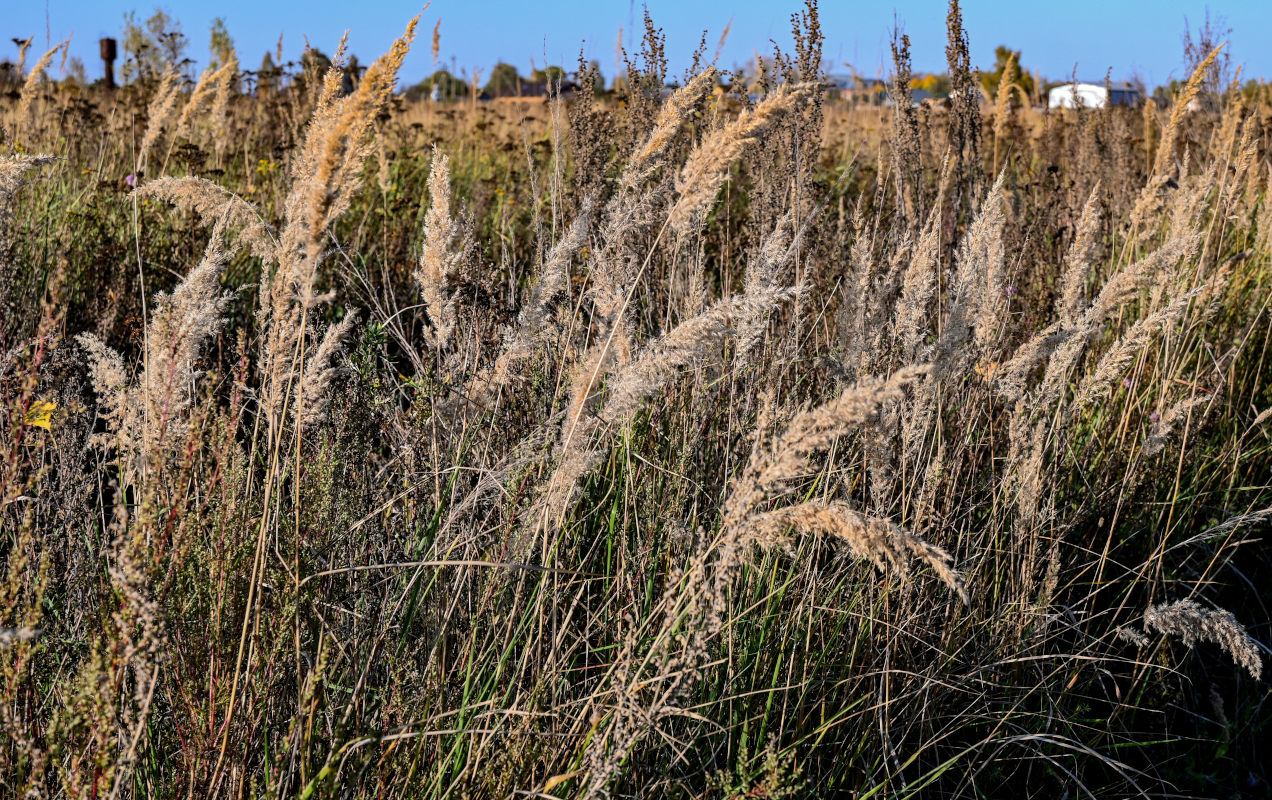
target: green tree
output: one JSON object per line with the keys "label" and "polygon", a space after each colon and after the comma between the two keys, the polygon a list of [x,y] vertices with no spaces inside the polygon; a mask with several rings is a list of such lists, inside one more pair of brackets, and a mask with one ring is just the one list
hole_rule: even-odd
{"label": "green tree", "polygon": [[454,76],[447,69],[439,69],[435,73],[404,91],[404,96],[407,100],[412,102],[425,99],[435,99],[441,102],[448,102],[460,99],[468,95],[468,86],[466,82]]}
{"label": "green tree", "polygon": [[516,96],[519,92],[521,79],[515,67],[509,63],[500,62],[495,65],[484,90],[493,97]]}
{"label": "green tree", "polygon": [[560,66],[549,66],[544,69],[538,69],[534,70],[531,77],[531,81],[535,82],[554,83],[565,80],[565,72]]}
{"label": "green tree", "polygon": [[121,77],[126,81],[137,79],[147,80],[152,79],[170,69],[185,70],[191,62],[185,56],[189,41],[181,31],[180,23],[159,8],[142,23],[138,23],[135,12],[129,12],[125,17],[122,42],[125,57],[121,69]]}
{"label": "green tree", "polygon": [[212,57],[209,67],[216,68],[228,62],[233,55],[235,49],[234,42],[228,31],[223,17],[215,17],[210,26],[210,38],[209,49]]}

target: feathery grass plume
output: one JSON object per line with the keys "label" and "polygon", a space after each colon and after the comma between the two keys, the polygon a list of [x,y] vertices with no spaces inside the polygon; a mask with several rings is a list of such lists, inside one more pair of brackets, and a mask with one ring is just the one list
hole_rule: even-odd
{"label": "feathery grass plume", "polygon": [[1023,399],[1028,387],[1029,379],[1039,365],[1053,354],[1060,345],[1069,340],[1076,334],[1073,328],[1065,328],[1057,321],[1043,329],[1017,348],[1010,358],[999,365],[990,376],[996,386],[998,393],[1009,402],[1017,402]]}
{"label": "feathery grass plume", "polygon": [[100,446],[116,445],[120,464],[131,481],[163,465],[184,433],[187,413],[193,399],[193,385],[198,373],[196,366],[206,343],[219,330],[227,297],[220,292],[220,278],[227,256],[221,238],[214,234],[199,263],[170,295],[158,294],[145,333],[145,362],[140,377],[131,381],[121,356],[94,336],[85,332],[78,337],[89,357],[90,375],[110,432],[96,440]]}
{"label": "feathery grass plume", "polygon": [[1239,64],[1225,94],[1227,99],[1223,103],[1222,113],[1219,126],[1211,130],[1211,138],[1207,150],[1226,162],[1230,162],[1240,129],[1245,109],[1244,98],[1240,90],[1240,79],[1241,67]]}
{"label": "feathery grass plume", "polygon": [[936,351],[936,368],[941,376],[958,373],[965,367],[966,356],[962,346],[973,332],[975,348],[981,358],[988,358],[1005,322],[1007,306],[1007,288],[1005,278],[1003,184],[1006,173],[1005,169],[999,175],[972,223],[960,247],[953,279],[953,297]]}
{"label": "feathery grass plume", "polygon": [[928,364],[901,368],[886,379],[867,378],[859,381],[836,398],[801,413],[791,420],[783,434],[768,449],[757,449],[740,479],[736,482],[725,507],[725,526],[741,524],[742,520],[765,499],[781,492],[789,480],[801,473],[807,460],[813,453],[828,448],[832,442],[853,428],[873,418],[883,403],[904,397],[905,388],[932,371]]}
{"label": "feathery grass plume", "polygon": [[223,119],[228,113],[228,102],[229,90],[238,73],[238,59],[232,50],[225,63],[216,69],[208,68],[203,71],[183,109],[177,123],[174,139],[188,135],[195,117],[210,100],[210,114],[215,130],[219,135],[224,124]]}
{"label": "feathery grass plume", "polygon": [[[1007,485],[1014,491],[1019,518],[1026,526],[1038,520],[1038,508],[1046,496],[1044,472],[1052,421],[1046,412],[1062,399],[1069,386],[1070,377],[1091,342],[1122,305],[1145,288],[1161,282],[1161,273],[1195,251],[1200,235],[1194,232],[1170,239],[1157,250],[1111,277],[1091,304],[1070,328],[1057,322],[1032,337],[995,373],[1000,393],[1016,406],[1008,426],[1010,448],[1007,463],[1012,466]],[[1160,327],[1169,323],[1166,317],[1184,313],[1188,299],[1183,304],[1139,320],[1080,384],[1076,394],[1092,397],[1137,355]],[[1046,359],[1046,366],[1036,391],[1026,399],[1027,381],[1037,365]],[[1078,401],[1066,406],[1062,416],[1067,419],[1079,405]],[[1094,377],[1102,371],[1099,384]]]}
{"label": "feathery grass plume", "polygon": [[1029,106],[1029,97],[1024,88],[1011,78],[1017,70],[1017,52],[1010,51],[1007,63],[1001,75],[994,100],[995,106],[993,128],[994,143],[993,168],[998,169],[1000,146],[1010,130],[1015,127],[1016,109],[1012,102],[1012,95],[1017,94],[1024,105]]}
{"label": "feathery grass plume", "polygon": [[[781,270],[792,258],[806,227],[791,241],[794,218],[794,207],[780,219],[765,237],[757,254],[748,260],[745,277],[745,292],[749,295],[758,295],[770,292],[781,286]],[[767,326],[767,319],[755,319],[740,326],[734,358],[735,369],[742,369],[748,364],[750,355],[760,342]]]}
{"label": "feathery grass plume", "polygon": [[1163,205],[1162,191],[1172,179],[1176,142],[1179,135],[1181,123],[1189,111],[1189,105],[1199,92],[1206,77],[1226,42],[1214,49],[1197,67],[1173,104],[1168,121],[1162,132],[1153,166],[1148,180],[1137,201],[1131,215],[1132,227],[1138,229],[1159,213]]}
{"label": "feathery grass plume", "polygon": [[1155,417],[1151,430],[1145,440],[1141,450],[1146,455],[1154,455],[1160,452],[1174,435],[1176,425],[1181,418],[1190,413],[1192,409],[1203,405],[1207,406],[1216,400],[1216,395],[1201,395],[1182,400]]}
{"label": "feathery grass plume", "polygon": [[[25,178],[28,171],[54,163],[58,157],[48,154],[16,154],[0,158],[0,209],[4,208],[12,198],[27,182]],[[0,215],[0,221],[4,220],[4,215]]]}
{"label": "feathery grass plume", "polygon": [[[1074,240],[1066,257],[1056,301],[1058,321],[1037,332],[994,372],[993,377],[1000,394],[1013,403],[1023,398],[1030,375],[1039,363],[1053,355],[1058,347],[1070,341],[1083,348],[1115,303],[1119,303],[1132,291],[1131,286],[1148,285],[1152,283],[1157,272],[1166,265],[1163,261],[1152,256],[1135,264],[1105,286],[1093,315],[1084,318],[1087,307],[1084,297],[1085,285],[1092,266],[1097,240],[1099,211],[1097,183],[1084,207]],[[1070,365],[1082,351],[1072,350],[1069,357],[1061,360]]]}
{"label": "feathery grass plume", "polygon": [[543,342],[550,325],[553,308],[558,300],[568,290],[568,266],[586,242],[593,213],[594,199],[588,198],[564,234],[548,253],[535,284],[525,305],[518,315],[516,327],[506,336],[501,350],[494,363],[480,372],[469,383],[464,392],[466,401],[480,407],[486,407],[492,402],[498,392],[512,381],[520,364],[531,358],[537,345]]}
{"label": "feathery grass plume", "polygon": [[1013,92],[1019,92],[1027,104],[1028,98],[1024,96],[1024,91],[1011,78],[1015,71],[1017,63],[1017,55],[1015,51],[1009,51],[1008,59],[998,84],[995,96],[995,105],[993,131],[995,139],[995,166],[997,162],[998,141],[1004,137],[1008,128],[1009,118],[1012,112],[1011,99]]}
{"label": "feathery grass plume", "polygon": [[215,144],[218,153],[222,153],[229,142],[231,114],[230,109],[230,99],[235,92],[239,77],[239,63],[235,52],[231,51],[226,62],[214,77],[214,94],[210,114]]}
{"label": "feathery grass plume", "polygon": [[1060,291],[1056,301],[1058,317],[1061,325],[1067,328],[1073,326],[1085,306],[1084,292],[1099,243],[1098,239],[1100,207],[1098,198],[1101,187],[1098,180],[1083,208],[1074,239],[1067,254],[1060,281]]}
{"label": "feathery grass plume", "polygon": [[330,65],[323,75],[322,80],[314,82],[317,90],[314,96],[314,119],[325,116],[339,95],[344,83],[347,50],[348,44],[349,30],[345,29],[330,60]]}
{"label": "feathery grass plume", "polygon": [[[19,127],[25,123],[41,81],[45,74],[54,54],[60,49],[69,46],[69,38],[43,54],[27,76],[19,93],[19,99],[15,118]],[[23,55],[30,42],[29,39],[23,47]]]}
{"label": "feathery grass plume", "polygon": [[324,237],[329,226],[347,209],[353,192],[362,184],[362,168],[373,147],[368,140],[376,117],[386,107],[400,68],[414,38],[418,17],[411,20],[404,35],[395,41],[388,52],[370,64],[353,94],[337,98],[340,70],[335,66],[329,71],[316,110],[290,170],[291,188],[284,203],[284,224],[280,238],[277,268],[270,280],[262,280],[257,315],[265,340],[260,361],[264,379],[263,403],[269,419],[278,420],[285,403],[293,362],[306,331],[305,319],[312,308],[327,298],[316,293],[315,286]]}
{"label": "feathery grass plume", "polygon": [[906,531],[889,521],[859,513],[841,504],[822,505],[813,501],[755,515],[746,522],[752,529],[756,544],[765,549],[786,544],[785,530],[793,527],[846,544],[857,557],[868,560],[881,570],[891,569],[904,578],[908,574],[909,560],[916,559],[929,565],[939,579],[955,592],[965,605],[971,602],[961,576],[953,567],[953,557],[946,551]]}
{"label": "feathery grass plume", "polygon": [[357,321],[357,313],[347,313],[343,319],[327,328],[316,350],[305,365],[294,410],[298,427],[311,426],[323,420],[328,404],[328,386],[339,371],[333,362],[342,349],[345,340]]}
{"label": "feathery grass plume", "polygon": [[1174,191],[1165,214],[1167,230],[1172,233],[1204,229],[1203,218],[1207,212],[1208,199],[1217,184],[1218,164],[1213,162],[1205,172],[1192,175],[1188,175],[1188,159],[1186,155],[1181,171],[1180,188]]}
{"label": "feathery grass plume", "polygon": [[431,325],[430,337],[437,348],[445,348],[456,325],[455,300],[447,295],[446,283],[463,256],[462,245],[457,248],[457,244],[464,236],[461,225],[450,216],[451,192],[448,156],[434,145],[428,188],[431,200],[425,223],[425,239],[420,261],[413,275],[427,307]]}
{"label": "feathery grass plume", "polygon": [[436,21],[432,36],[431,53],[432,64],[436,65],[440,51],[440,16]]}
{"label": "feathery grass plume", "polygon": [[664,165],[670,148],[702,98],[713,84],[716,73],[713,68],[708,68],[688,82],[663,103],[648,136],[630,157],[619,178],[617,191],[607,205],[600,234],[601,241],[591,270],[589,294],[593,302],[601,340],[605,341],[593,359],[599,369],[605,369],[611,361],[626,362],[630,357],[632,345],[632,326],[630,318],[624,318],[626,303],[638,279],[640,260],[635,239],[639,233],[655,224],[654,215],[666,194],[666,185],[642,190],[642,185]]}
{"label": "feathery grass plume", "polygon": [[19,42],[15,41],[19,48],[18,66],[17,69],[20,76],[24,71],[28,52],[33,43],[34,37],[29,37]]}
{"label": "feathery grass plume", "polygon": [[[327,72],[319,103],[291,171],[295,187],[288,199],[288,228],[293,230],[292,236],[284,235],[286,240],[308,241],[316,249],[323,231],[347,208],[350,196],[361,183],[361,169],[372,148],[367,140],[377,116],[386,106],[397,79],[397,74],[414,38],[418,17],[410,21],[405,34],[394,42],[389,51],[370,65],[353,93],[344,97],[336,97],[343,73],[335,66]],[[343,54],[343,39],[336,56]]]}
{"label": "feathery grass plume", "polygon": [[212,95],[214,83],[213,79],[218,69],[211,67],[207,67],[202,71],[181,111],[174,133],[174,139],[178,139],[186,135],[196,111],[201,109],[206,99]]}
{"label": "feathery grass plume", "polygon": [[1198,94],[1220,51],[1226,46],[1226,42],[1216,47],[1195,69],[1173,104],[1168,122],[1163,132],[1159,148],[1154,162],[1152,174],[1156,177],[1169,174],[1174,156],[1174,144],[1179,132],[1180,124],[1190,110],[1188,106]]}
{"label": "feathery grass plume", "polygon": [[1226,279],[1226,273],[1219,273],[1204,286],[1180,295],[1172,300],[1166,306],[1135,322],[1119,340],[1108,350],[1095,367],[1081,382],[1075,392],[1073,407],[1082,407],[1091,404],[1103,390],[1124,373],[1127,368],[1159,333],[1173,326],[1183,319],[1194,299],[1199,297],[1213,299],[1216,290]]}
{"label": "feathery grass plume", "polygon": [[1250,527],[1264,522],[1272,518],[1272,507],[1236,515],[1187,539],[1172,545],[1168,550],[1173,550],[1224,537],[1238,529]]}
{"label": "feathery grass plume", "polygon": [[147,109],[147,125],[139,146],[135,169],[140,172],[147,162],[147,158],[151,149],[170,122],[182,93],[181,88],[181,74],[174,70],[169,70],[163,76]]}
{"label": "feathery grass plume", "polygon": [[1201,240],[1200,232],[1186,230],[1177,233],[1155,250],[1109,278],[1080,320],[1078,327],[1082,329],[1105,322],[1127,302],[1137,296],[1141,290],[1162,284],[1166,270],[1194,257]]}
{"label": "feathery grass plume", "polygon": [[[1256,191],[1253,181],[1249,180],[1252,168],[1257,158],[1258,150],[1255,128],[1257,124],[1256,115],[1250,114],[1241,125],[1240,137],[1235,145],[1235,149],[1229,162],[1232,166],[1231,172],[1224,170],[1223,175],[1221,201],[1224,206],[1231,204],[1238,192],[1244,191],[1247,196]],[[1228,150],[1223,154],[1228,156]]]}
{"label": "feathery grass plume", "polygon": [[[1034,410],[1047,409],[1060,398],[1068,384],[1069,376],[1084,354],[1088,345],[1117,311],[1144,289],[1162,283],[1164,271],[1193,256],[1200,241],[1200,234],[1194,230],[1170,238],[1154,251],[1110,277],[1090,305],[1070,328],[1061,328],[1058,323],[1041,331],[1018,349],[1012,359],[1000,370],[1003,389],[1015,398],[1023,392],[1023,383],[1036,364],[1050,355],[1038,392],[1031,405]],[[1022,388],[1012,389],[1018,382]]]}
{"label": "feathery grass plume", "polygon": [[[869,341],[871,337],[870,322],[874,289],[878,276],[875,253],[877,226],[868,226],[863,209],[859,205],[853,215],[853,244],[849,249],[843,289],[843,300],[838,311],[837,330],[839,337],[839,359],[851,378],[868,373],[872,356],[876,355]],[[908,231],[901,235],[908,237]],[[908,241],[902,246],[908,248]]]}
{"label": "feathery grass plume", "polygon": [[139,195],[169,203],[186,212],[196,215],[203,226],[211,225],[214,230],[226,234],[236,232],[235,239],[256,256],[268,262],[278,257],[276,234],[253,205],[215,182],[196,176],[164,177],[149,181],[138,188]]}
{"label": "feathery grass plume", "polygon": [[1254,679],[1259,680],[1262,674],[1262,657],[1257,644],[1230,612],[1220,609],[1205,609],[1194,600],[1186,599],[1172,603],[1165,603],[1154,606],[1145,611],[1143,619],[1145,629],[1179,637],[1187,647],[1192,648],[1199,641],[1209,641],[1218,645],[1230,654],[1236,663],[1247,671]]}
{"label": "feathery grass plume", "polygon": [[1154,133],[1157,126],[1157,105],[1153,98],[1145,97],[1142,104],[1141,125],[1145,162],[1152,160],[1152,152]]}
{"label": "feathery grass plume", "polygon": [[613,424],[628,420],[638,409],[643,400],[652,396],[676,376],[677,371],[709,355],[736,326],[751,324],[778,305],[795,297],[797,293],[794,289],[772,289],[740,295],[720,301],[711,308],[679,325],[650,344],[617,374],[599,415],[603,421]]}
{"label": "feathery grass plume", "polygon": [[[901,343],[902,358],[907,361],[922,360],[929,356],[924,345],[930,335],[931,303],[936,291],[941,245],[941,233],[940,228],[943,205],[939,191],[938,196],[903,275],[894,314],[896,335]],[[948,159],[943,174],[949,175]]]}
{"label": "feathery grass plume", "polygon": [[675,138],[707,91],[714,83],[718,72],[712,67],[708,67],[671,95],[660,108],[652,130],[641,146],[629,158],[619,182],[622,189],[635,190],[661,165]]}
{"label": "feathery grass plume", "polygon": [[601,382],[600,349],[592,348],[576,367],[569,394],[569,404],[562,423],[557,467],[541,495],[539,506],[558,520],[569,508],[577,494],[579,483],[600,461],[602,449],[615,426],[629,421],[643,401],[653,396],[676,376],[677,371],[707,356],[716,349],[735,325],[745,325],[775,306],[796,296],[797,292],[791,289],[776,289],[764,294],[745,294],[724,300],[659,337],[615,374],[606,398],[595,416],[586,413],[588,407],[596,401]]}
{"label": "feathery grass plume", "polygon": [[679,196],[669,215],[668,226],[674,232],[683,236],[700,226],[726,177],[730,166],[773,125],[790,113],[809,95],[810,87],[804,84],[794,86],[784,84],[753,108],[746,109],[734,120],[708,135],[690,154],[676,181],[676,190]]}
{"label": "feathery grass plume", "polygon": [[968,262],[969,270],[960,263],[955,280],[963,280],[966,275],[975,276],[969,288],[976,309],[974,339],[979,351],[986,356],[991,353],[993,343],[1005,326],[1008,303],[1003,236],[1005,221],[1003,210],[1003,193],[1005,170],[999,175],[974,221],[963,244],[960,261]]}
{"label": "feathery grass plume", "polygon": [[[674,712],[673,701],[700,676],[707,645],[726,625],[727,595],[740,568],[758,544],[783,544],[777,533],[791,524],[803,524],[818,534],[836,536],[879,564],[894,560],[903,567],[914,556],[927,563],[963,598],[967,597],[960,577],[953,571],[948,553],[881,521],[868,518],[844,508],[808,505],[757,515],[758,506],[781,489],[785,481],[798,473],[807,457],[853,427],[873,417],[880,405],[900,396],[904,387],[928,371],[928,367],[907,367],[885,380],[867,380],[826,404],[798,415],[770,448],[764,447],[758,435],[747,466],[733,484],[725,504],[721,530],[712,546],[696,555],[684,571],[670,581],[656,609],[661,609],[661,626],[649,645],[636,636],[627,637],[610,670],[613,704],[605,725],[588,737],[583,763],[588,779],[584,797],[599,797],[632,748],[660,718]],[[648,666],[659,668],[660,676],[650,680],[643,674]]]}

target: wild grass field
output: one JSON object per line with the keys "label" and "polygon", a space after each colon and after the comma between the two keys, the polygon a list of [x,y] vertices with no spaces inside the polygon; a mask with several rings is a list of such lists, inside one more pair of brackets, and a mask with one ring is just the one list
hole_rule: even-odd
{"label": "wild grass field", "polygon": [[187,86],[175,72],[108,91],[44,78],[60,54],[44,55],[0,105],[0,793],[31,798],[300,798],[1265,797],[1270,795],[1268,527],[1272,514],[1272,203],[1272,101],[1219,82],[1212,52],[1168,104],[1040,112],[1005,83],[982,109],[956,2],[949,13],[951,102],[911,106],[908,41],[897,39],[891,108],[848,109],[826,97],[816,4],[793,17],[793,44],[751,95],[716,91],[722,75],[699,56],[686,76],[669,75],[660,34],[651,23],[620,96],[512,104],[408,102],[393,92],[418,22],[349,89],[341,66],[244,93],[233,56]]}

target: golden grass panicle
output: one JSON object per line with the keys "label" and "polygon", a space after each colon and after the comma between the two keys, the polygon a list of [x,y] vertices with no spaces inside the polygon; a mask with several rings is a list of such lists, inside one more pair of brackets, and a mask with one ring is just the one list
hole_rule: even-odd
{"label": "golden grass panicle", "polygon": [[710,355],[717,350],[729,332],[739,325],[751,325],[782,303],[797,295],[794,289],[770,289],[741,295],[720,301],[699,315],[686,321],[652,342],[617,374],[599,416],[608,423],[617,423],[628,420],[638,409],[643,400],[653,395],[674,378],[679,370]]}
{"label": "golden grass panicle", "polygon": [[807,98],[811,90],[809,86],[784,84],[753,108],[744,110],[737,118],[707,136],[688,157],[675,183],[679,197],[668,218],[668,228],[680,235],[686,235],[701,224],[705,214],[725,179],[730,166],[774,124],[791,113]]}
{"label": "golden grass panicle", "polygon": [[932,368],[928,365],[902,367],[886,379],[868,378],[859,381],[835,398],[795,416],[770,447],[757,447],[743,473],[735,483],[725,507],[725,525],[738,525],[765,499],[780,493],[790,480],[801,474],[809,457],[818,451],[827,449],[837,438],[873,418],[884,403],[903,398],[907,387],[929,373]]}
{"label": "golden grass panicle", "polygon": [[137,190],[140,196],[167,202],[186,212],[196,215],[203,226],[211,226],[216,233],[228,235],[234,233],[236,240],[256,256],[267,261],[273,261],[278,256],[276,234],[252,204],[217,183],[198,176],[162,177],[145,183]]}
{"label": "golden grass panicle", "polygon": [[461,225],[450,216],[451,192],[448,156],[435,146],[428,182],[428,187],[431,200],[425,221],[425,237],[421,255],[414,277],[426,305],[431,325],[430,336],[436,348],[445,348],[456,325],[455,305],[446,288],[447,282],[463,257],[462,240],[464,236]]}
{"label": "golden grass panicle", "polygon": [[138,378],[131,381],[121,356],[89,333],[78,336],[89,357],[89,372],[111,435],[97,439],[98,444],[115,445],[125,473],[131,481],[164,465],[184,434],[203,348],[220,328],[227,296],[220,291],[220,279],[227,257],[221,237],[213,235],[199,263],[170,294],[157,294],[144,339],[144,365]]}
{"label": "golden grass panicle", "polygon": [[209,68],[202,72],[186,103],[178,120],[174,136],[178,138],[189,135],[197,116],[207,107],[212,124],[214,140],[218,146],[223,145],[220,137],[226,133],[225,126],[229,111],[228,107],[230,94],[238,74],[239,65],[236,54],[231,50],[225,63],[215,69]]}
{"label": "golden grass panicle", "polygon": [[386,108],[400,68],[414,38],[418,16],[410,21],[403,36],[395,41],[388,52],[370,65],[352,94],[338,98],[333,95],[318,106],[290,168],[291,187],[284,203],[277,267],[270,279],[262,280],[256,318],[265,338],[261,356],[261,369],[265,376],[262,402],[270,420],[278,420],[287,401],[294,362],[304,348],[309,310],[330,297],[315,290],[327,228],[347,209],[353,192],[362,184],[362,169],[374,146],[369,140],[377,116]]}
{"label": "golden grass panicle", "polygon": [[1132,228],[1141,229],[1160,212],[1163,206],[1163,192],[1173,179],[1176,144],[1185,117],[1193,110],[1189,106],[1197,96],[1224,43],[1215,48],[1197,67],[1172,105],[1168,121],[1163,129],[1149,178],[1138,198],[1131,215]]}
{"label": "golden grass panicle", "polygon": [[1167,635],[1179,637],[1187,647],[1191,648],[1199,641],[1208,641],[1217,644],[1231,655],[1235,662],[1257,680],[1262,676],[1262,657],[1259,646],[1228,610],[1204,608],[1194,600],[1186,599],[1171,603],[1164,603],[1149,608],[1143,615],[1145,629]]}
{"label": "golden grass panicle", "polygon": [[[19,97],[15,119],[19,125],[23,125],[27,118],[36,95],[53,57],[58,50],[69,46],[69,37],[43,54],[27,76],[19,92]],[[23,56],[30,43],[29,39],[23,47]]]}
{"label": "golden grass panicle", "polygon": [[912,558],[930,566],[938,578],[957,594],[964,604],[971,602],[962,578],[953,566],[954,559],[948,552],[908,532],[887,520],[862,514],[841,504],[824,505],[816,502],[808,502],[755,515],[746,522],[752,529],[755,543],[765,549],[788,544],[786,530],[795,528],[845,544],[858,557],[868,560],[881,570],[892,569],[904,578],[907,574]]}
{"label": "golden grass panicle", "polygon": [[1067,328],[1073,326],[1086,305],[1084,296],[1087,281],[1094,265],[1094,260],[1099,243],[1098,237],[1100,216],[1099,192],[1101,187],[1098,181],[1083,208],[1074,239],[1067,254],[1060,281],[1060,291],[1056,301],[1057,315],[1061,325]]}
{"label": "golden grass panicle", "polygon": [[171,121],[182,94],[181,87],[182,75],[174,70],[170,70],[163,75],[147,109],[147,125],[139,145],[135,168],[139,172],[144,169],[150,151]]}

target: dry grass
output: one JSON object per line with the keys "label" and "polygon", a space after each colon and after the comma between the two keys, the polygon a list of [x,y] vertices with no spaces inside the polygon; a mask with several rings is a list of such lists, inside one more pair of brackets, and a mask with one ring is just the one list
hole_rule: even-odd
{"label": "dry grass", "polygon": [[[666,96],[661,34],[650,21],[622,97],[514,105],[406,103],[393,90],[417,22],[346,93],[340,56],[328,74],[294,74],[255,96],[242,94],[234,58],[187,90],[173,74],[111,93],[35,78],[0,111],[0,779],[9,794],[36,797],[436,797],[1151,796],[1259,794],[1268,784],[1264,586],[1272,566],[1256,545],[1272,517],[1268,161],[1272,105],[1230,88],[1215,113],[1182,109],[1207,83],[1212,53],[1170,109],[1035,112],[1003,86],[992,110],[961,96],[947,107],[846,110],[817,92],[822,36],[814,4],[795,20],[794,50],[761,79],[759,102],[712,91],[721,76],[706,66]],[[953,4],[947,55],[956,86],[970,87],[967,34]],[[908,94],[909,41],[896,39],[894,98]],[[136,150],[122,121],[138,118]]]}

